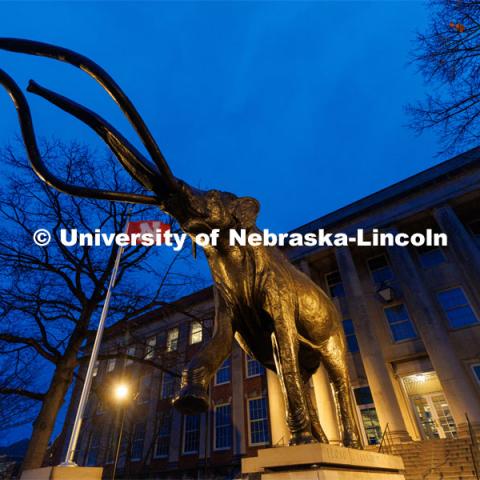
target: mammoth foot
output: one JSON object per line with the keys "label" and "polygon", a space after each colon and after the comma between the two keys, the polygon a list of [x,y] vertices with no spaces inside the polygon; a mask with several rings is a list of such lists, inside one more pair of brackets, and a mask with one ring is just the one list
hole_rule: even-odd
{"label": "mammoth foot", "polygon": [[306,431],[300,431],[302,432],[297,432],[293,433],[290,439],[289,444],[290,446],[297,445],[313,443],[317,443],[315,439],[310,432]]}
{"label": "mammoth foot", "polygon": [[209,407],[209,400],[207,392],[201,385],[194,384],[192,385],[185,385],[180,391],[173,401],[173,406],[183,413],[186,414],[193,414],[205,412]]}

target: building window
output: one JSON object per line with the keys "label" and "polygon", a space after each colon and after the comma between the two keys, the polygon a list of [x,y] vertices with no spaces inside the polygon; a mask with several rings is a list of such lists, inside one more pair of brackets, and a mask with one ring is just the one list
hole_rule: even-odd
{"label": "building window", "polygon": [[471,366],[476,379],[479,384],[480,384],[480,363],[476,364],[474,364]]}
{"label": "building window", "polygon": [[203,327],[201,322],[197,321],[193,321],[191,324],[190,335],[190,344],[195,344],[200,343],[202,342],[203,332]]}
{"label": "building window", "polygon": [[268,420],[266,398],[264,397],[248,399],[248,410],[250,431],[249,440],[250,445],[263,445],[269,442]]}
{"label": "building window", "polygon": [[92,376],[95,377],[98,375],[99,367],[99,361],[97,361],[99,360],[95,361],[93,368]]}
{"label": "building window", "polygon": [[354,394],[357,406],[359,411],[363,426],[367,439],[369,445],[374,445],[379,444],[382,436],[382,432],[374,404],[370,389],[368,386],[365,386],[354,389]]}
{"label": "building window", "polygon": [[86,462],[86,466],[93,466],[97,465],[98,456],[100,444],[100,432],[96,431],[91,433],[89,440],[87,454]]}
{"label": "building window", "polygon": [[114,358],[107,360],[107,373],[108,373],[112,372],[115,368],[116,364],[116,359]]}
{"label": "building window", "polygon": [[152,337],[147,338],[146,344],[145,355],[144,359],[151,359],[154,357],[156,344],[156,336],[152,336]]}
{"label": "building window", "polygon": [[174,397],[176,388],[176,377],[172,375],[172,374],[168,372],[164,372],[162,377],[161,394],[161,399],[166,399]]}
{"label": "building window", "polygon": [[143,422],[139,422],[134,425],[132,438],[131,449],[131,460],[136,461],[141,460],[143,453],[145,434],[145,430],[146,424]]}
{"label": "building window", "polygon": [[155,458],[167,458],[169,455],[169,444],[171,429],[171,412],[164,412],[159,416],[159,420],[157,428],[157,434],[155,442],[154,455]]}
{"label": "building window", "polygon": [[127,348],[127,358],[125,364],[127,366],[132,364],[133,363],[133,359],[128,357],[135,357],[136,349],[136,347],[135,346],[131,346]]}
{"label": "building window", "polygon": [[231,378],[231,359],[229,356],[223,363],[219,369],[217,370],[215,378],[215,385],[219,385],[229,383]]}
{"label": "building window", "polygon": [[367,261],[370,272],[373,280],[376,284],[380,285],[393,279],[393,273],[385,255],[380,255],[370,259]]}
{"label": "building window", "polygon": [[148,403],[150,398],[150,397],[151,375],[145,375],[140,378],[139,386],[138,403]]}
{"label": "building window", "polygon": [[413,339],[417,337],[413,324],[410,319],[408,313],[404,304],[399,304],[394,306],[385,308],[384,312],[388,322],[392,336],[395,342],[405,341],[403,340]]}
{"label": "building window", "polygon": [[347,342],[348,351],[354,353],[359,351],[359,347],[357,339],[354,330],[353,321],[350,319],[346,319],[342,321],[345,334]]}
{"label": "building window", "polygon": [[330,273],[325,276],[329,292],[332,298],[339,297],[344,297],[345,295],[344,289],[342,281],[339,271],[335,271]]}
{"label": "building window", "polygon": [[167,339],[166,350],[167,352],[176,351],[178,348],[179,332],[179,328],[177,327],[172,329],[168,330]]}
{"label": "building window", "polygon": [[247,354],[246,357],[246,374],[247,378],[249,378],[257,376],[262,375],[265,373],[265,369],[262,364],[255,359],[251,357]]}
{"label": "building window", "polygon": [[230,449],[232,445],[232,429],[231,408],[231,404],[224,404],[215,406],[215,414],[214,418],[215,424],[215,438],[214,445],[215,450],[223,450]]}
{"label": "building window", "polygon": [[420,261],[423,268],[431,268],[443,263],[447,261],[441,248],[437,247],[433,247],[420,247],[417,249]]}
{"label": "building window", "polygon": [[198,453],[200,432],[200,415],[184,415],[184,431],[183,454],[189,454]]}
{"label": "building window", "polygon": [[478,321],[470,305],[462,288],[458,287],[443,291],[438,292],[438,300],[444,312],[448,319],[449,323],[452,328],[459,328],[478,323]]}

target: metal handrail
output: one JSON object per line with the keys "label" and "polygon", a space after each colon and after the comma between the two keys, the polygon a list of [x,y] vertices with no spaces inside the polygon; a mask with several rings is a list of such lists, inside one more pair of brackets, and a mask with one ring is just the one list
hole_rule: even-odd
{"label": "metal handrail", "polygon": [[378,453],[386,453],[391,454],[392,452],[392,447],[393,443],[389,426],[389,423],[387,423],[383,432],[380,444],[378,449]]}

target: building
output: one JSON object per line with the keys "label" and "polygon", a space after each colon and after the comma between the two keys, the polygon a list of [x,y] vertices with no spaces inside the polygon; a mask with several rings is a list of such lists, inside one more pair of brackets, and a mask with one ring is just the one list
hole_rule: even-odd
{"label": "building", "polygon": [[[480,424],[480,149],[474,149],[331,213],[297,229],[300,233],[315,232],[320,228],[333,232],[352,233],[359,228],[411,233],[430,230],[448,235],[448,246],[440,248],[410,247],[377,247],[297,248],[285,249],[289,258],[334,298],[342,315],[350,353],[348,359],[359,424],[365,445],[378,445],[387,426],[391,443],[398,445],[446,445],[450,448],[467,448],[469,436]],[[213,310],[210,289],[205,289],[127,325],[116,325],[108,331],[103,348],[104,353],[123,351],[144,360],[153,360],[171,373],[130,358],[102,360],[98,366],[96,394],[92,396],[79,447],[78,462],[85,465],[98,464],[106,466],[106,476],[110,475],[118,429],[118,409],[102,400],[102,391],[121,377],[127,379],[139,393],[127,409],[126,427],[118,469],[120,476],[151,478],[231,478],[238,474],[240,457],[252,455],[258,447],[285,443],[288,438],[280,389],[276,377],[249,358],[236,346],[231,357],[218,372],[210,389],[213,407],[207,414],[196,417],[184,417],[170,408],[170,399],[177,385],[176,373],[210,335]],[[313,378],[312,385],[322,425],[331,442],[340,442],[334,395],[326,374],[321,368]],[[467,469],[473,470],[473,460],[470,456],[462,470]]]}

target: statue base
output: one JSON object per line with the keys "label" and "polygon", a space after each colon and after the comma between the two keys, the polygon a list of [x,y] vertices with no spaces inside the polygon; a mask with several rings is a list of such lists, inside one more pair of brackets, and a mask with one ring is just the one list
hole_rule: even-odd
{"label": "statue base", "polygon": [[294,446],[270,448],[258,450],[257,457],[242,458],[242,477],[249,480],[292,480],[296,479],[311,480],[404,480],[404,465],[401,457],[377,453],[369,451],[352,449],[333,445],[316,443]]}
{"label": "statue base", "polygon": [[102,478],[103,468],[99,467],[89,467],[67,466],[54,466],[52,467],[46,467],[28,470],[23,471],[20,480],[101,480]]}

